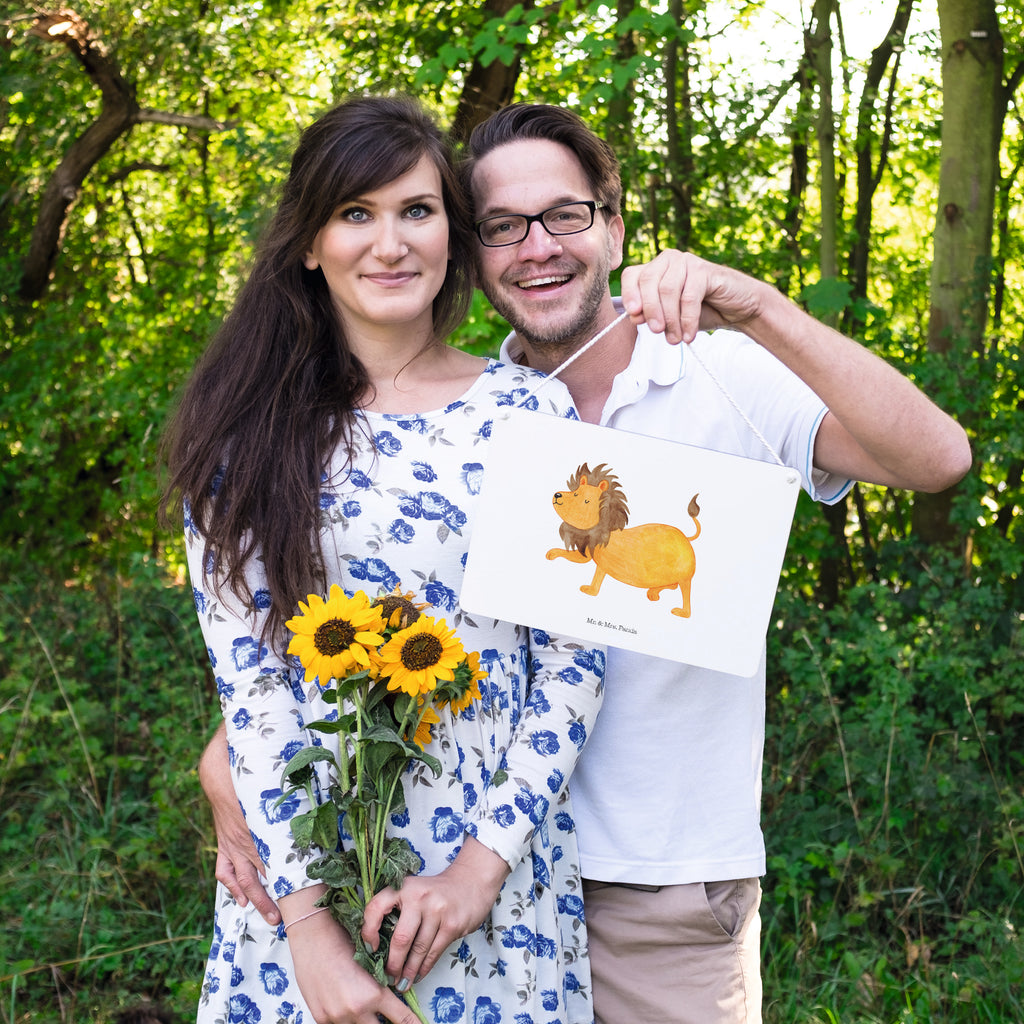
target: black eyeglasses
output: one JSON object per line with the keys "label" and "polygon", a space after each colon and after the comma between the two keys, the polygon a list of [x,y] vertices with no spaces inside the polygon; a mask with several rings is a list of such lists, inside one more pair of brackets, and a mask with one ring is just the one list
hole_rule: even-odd
{"label": "black eyeglasses", "polygon": [[587,230],[593,225],[596,210],[607,207],[604,202],[587,200],[560,204],[533,215],[512,214],[489,217],[475,222],[474,226],[481,243],[488,247],[498,247],[516,244],[527,238],[532,223],[539,222],[551,236],[576,234]]}

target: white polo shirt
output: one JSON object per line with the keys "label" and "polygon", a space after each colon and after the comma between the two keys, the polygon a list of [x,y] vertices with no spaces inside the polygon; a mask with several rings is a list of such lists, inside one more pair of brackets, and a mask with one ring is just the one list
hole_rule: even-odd
{"label": "white polo shirt", "polygon": [[[747,679],[609,647],[604,706],[570,783],[584,877],[596,880],[660,885],[761,876],[765,871],[765,850],[760,825],[761,769],[764,742],[765,680],[764,653],[758,673]],[[812,469],[814,437],[827,410],[819,398],[776,358],[743,334],[726,330],[699,334],[693,344],[717,384],[684,344],[673,347],[641,325],[631,363],[615,379],[600,420],[603,425],[765,461],[776,461],[723,393],[723,389],[787,464],[800,473],[803,486],[815,499],[831,504],[841,499],[852,483]],[[502,361],[517,362],[523,350],[513,335],[502,345]]]}

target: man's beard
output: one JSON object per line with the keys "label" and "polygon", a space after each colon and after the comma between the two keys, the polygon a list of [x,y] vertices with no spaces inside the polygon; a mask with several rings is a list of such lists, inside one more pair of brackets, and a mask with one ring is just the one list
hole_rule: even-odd
{"label": "man's beard", "polygon": [[[562,323],[549,324],[533,329],[507,291],[500,291],[490,288],[486,282],[480,281],[481,289],[497,312],[509,323],[519,338],[537,350],[554,351],[565,350],[566,357],[582,346],[605,325],[599,323],[600,310],[607,294],[607,273],[598,267],[576,310]],[[513,283],[508,290],[516,288]]]}

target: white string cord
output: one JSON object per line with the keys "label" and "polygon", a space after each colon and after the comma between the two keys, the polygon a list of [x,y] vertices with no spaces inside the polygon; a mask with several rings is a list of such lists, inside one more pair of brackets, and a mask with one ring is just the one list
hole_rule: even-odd
{"label": "white string cord", "polygon": [[778,465],[785,466],[784,461],[769,442],[752,422],[715,374],[710,369],[696,352],[695,348],[691,345],[688,350],[690,354],[709,376],[758,440],[772,456]]}
{"label": "white string cord", "polygon": [[[778,465],[785,466],[785,462],[746,414],[721,381],[701,359],[693,345],[689,345],[688,351],[702,368],[758,440],[772,456]],[[554,379],[571,364],[628,317],[628,313],[623,312],[584,345],[539,381],[519,404],[521,408],[532,398],[550,381]]]}

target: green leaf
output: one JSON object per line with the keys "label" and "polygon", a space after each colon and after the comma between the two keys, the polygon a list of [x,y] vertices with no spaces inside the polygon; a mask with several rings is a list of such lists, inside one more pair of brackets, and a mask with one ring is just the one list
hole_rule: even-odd
{"label": "green leaf", "polygon": [[307,746],[298,751],[287,763],[282,772],[282,786],[289,786],[293,788],[302,788],[312,776],[312,765],[317,762],[327,762],[337,767],[335,757],[331,751],[321,746]]}
{"label": "green leaf", "polygon": [[324,849],[332,849],[338,844],[338,811],[333,803],[325,803],[318,806],[314,812],[314,819],[312,832],[313,844]]}
{"label": "green leaf", "polygon": [[386,841],[379,866],[377,881],[381,887],[400,889],[406,877],[421,870],[421,858],[412,849],[409,843],[404,838],[392,837]]}
{"label": "green leaf", "polygon": [[439,778],[442,772],[442,767],[441,763],[437,758],[423,750],[414,747],[410,756],[415,760],[424,763],[429,767],[436,778]]}
{"label": "green leaf", "polygon": [[334,720],[318,720],[308,724],[306,728],[326,734],[337,734],[343,732],[350,732],[349,723],[342,718]]}
{"label": "green leaf", "polygon": [[805,287],[801,293],[800,298],[805,303],[810,314],[819,319],[830,319],[843,312],[851,304],[852,286],[849,281],[839,278],[826,278]]}
{"label": "green leaf", "polygon": [[361,881],[356,850],[331,852],[313,861],[307,868],[307,874],[309,878],[321,881],[332,889],[356,889]]}
{"label": "green leaf", "polygon": [[297,845],[305,849],[309,848],[314,845],[313,838],[316,822],[316,810],[312,810],[292,816],[289,823],[292,835]]}

